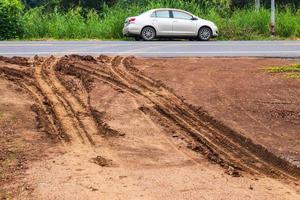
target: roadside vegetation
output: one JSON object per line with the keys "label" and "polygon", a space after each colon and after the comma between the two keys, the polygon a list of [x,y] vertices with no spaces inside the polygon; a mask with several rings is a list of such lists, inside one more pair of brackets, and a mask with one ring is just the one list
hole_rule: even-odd
{"label": "roadside vegetation", "polygon": [[[268,1],[263,1],[261,9],[255,10],[254,5],[254,1],[236,0],[160,0],[153,1],[147,0],[95,0],[91,1],[87,0],[55,0],[50,1],[36,0],[0,0],[0,39],[47,39],[51,38],[56,39],[123,39],[122,30],[125,18],[129,16],[134,16],[152,8],[169,7],[183,9],[191,12],[205,19],[211,20],[216,23],[220,30],[220,40],[237,40],[266,39],[270,38],[269,29],[270,13]],[[276,18],[277,23],[276,34],[276,38],[300,38],[300,10],[297,9],[300,4],[298,1],[290,0],[283,0],[277,5]]]}
{"label": "roadside vegetation", "polygon": [[276,73],[283,73],[288,75],[286,76],[290,78],[299,79],[300,77],[300,64],[296,64],[294,65],[282,67],[273,67],[266,69],[269,71],[267,72]]}

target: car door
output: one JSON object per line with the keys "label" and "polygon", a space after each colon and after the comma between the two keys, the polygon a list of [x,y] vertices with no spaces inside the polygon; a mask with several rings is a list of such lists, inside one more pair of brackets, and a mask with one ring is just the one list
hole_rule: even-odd
{"label": "car door", "polygon": [[173,33],[174,35],[183,36],[193,36],[197,35],[197,21],[195,20],[193,20],[193,16],[187,13],[180,11],[173,10],[172,12],[173,22]]}
{"label": "car door", "polygon": [[169,10],[157,10],[151,15],[151,19],[152,23],[156,30],[157,34],[157,35],[164,36],[172,35],[173,31],[173,29],[172,25],[173,19],[171,18],[171,14]]}

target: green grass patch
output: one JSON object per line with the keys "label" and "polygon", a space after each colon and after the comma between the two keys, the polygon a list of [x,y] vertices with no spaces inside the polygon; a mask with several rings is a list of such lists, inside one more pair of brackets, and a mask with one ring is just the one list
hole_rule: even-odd
{"label": "green grass patch", "polygon": [[274,73],[279,73],[294,72],[300,72],[300,64],[295,64],[295,65],[280,67],[274,67],[268,68],[268,71]]}
{"label": "green grass patch", "polygon": [[291,78],[296,79],[300,79],[300,73],[292,73],[294,74],[289,74],[288,77]]}
{"label": "green grass patch", "polygon": [[267,68],[267,71],[271,73],[281,73],[286,74],[288,78],[299,79],[300,77],[300,64],[296,64],[288,66],[273,67]]}

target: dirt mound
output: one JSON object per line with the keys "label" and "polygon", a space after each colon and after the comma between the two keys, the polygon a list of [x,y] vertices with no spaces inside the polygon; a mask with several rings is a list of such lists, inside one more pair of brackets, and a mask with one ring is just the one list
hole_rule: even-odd
{"label": "dirt mound", "polygon": [[29,58],[21,57],[19,57],[15,56],[10,58],[6,57],[0,56],[0,61],[2,61],[12,64],[14,64],[22,66],[30,66],[31,64],[29,60]]}

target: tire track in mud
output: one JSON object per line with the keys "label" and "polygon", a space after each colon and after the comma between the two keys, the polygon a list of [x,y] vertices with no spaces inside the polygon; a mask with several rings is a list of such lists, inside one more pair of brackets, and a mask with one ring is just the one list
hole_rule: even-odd
{"label": "tire track in mud", "polygon": [[35,64],[35,70],[34,77],[37,83],[44,95],[48,98],[51,105],[53,105],[53,109],[57,117],[61,124],[61,126],[65,133],[67,133],[70,137],[70,141],[77,143],[83,142],[84,143],[86,142],[85,138],[81,135],[79,128],[79,126],[74,119],[72,115],[73,114],[71,108],[67,106],[69,105],[57,94],[57,89],[51,85],[50,85],[49,81],[45,75],[43,71],[43,68],[47,65],[52,65],[55,63],[55,59],[52,57],[47,59],[39,64]]}
{"label": "tire track in mud", "polygon": [[[241,167],[241,162],[236,162],[235,158],[242,155],[240,151],[234,151],[230,154],[222,149],[227,148],[233,149],[229,142],[223,137],[216,137],[211,135],[217,132],[212,129],[208,130],[205,129],[206,125],[202,123],[197,122],[197,120],[193,113],[189,112],[189,108],[184,104],[182,104],[182,100],[172,93],[171,93],[163,87],[156,88],[153,83],[149,84],[149,81],[145,82],[144,79],[141,80],[127,70],[130,66],[130,64],[126,58],[122,64],[123,65],[112,63],[113,71],[125,79],[131,84],[135,84],[136,86],[149,91],[144,94],[145,97],[149,99],[155,105],[154,108],[156,111],[175,123],[191,135],[196,139],[200,141],[202,152],[203,150],[208,158],[224,166],[231,166],[235,168],[242,169],[246,169],[249,171],[251,169],[246,166]],[[200,136],[206,133],[206,138]],[[220,149],[220,143],[223,146]]]}
{"label": "tire track in mud", "polygon": [[42,93],[42,92],[33,79],[33,75],[24,72],[24,71],[16,69],[5,67],[0,67],[0,74],[4,74],[5,78],[22,88],[34,99],[35,103],[31,108],[36,114],[36,118],[40,128],[43,128],[43,130],[52,140],[57,142],[62,141],[63,143],[69,141],[69,137],[62,131],[61,126],[59,121],[55,115],[52,107],[48,100]]}
{"label": "tire track in mud", "polygon": [[214,162],[218,163],[225,168],[232,168],[238,171],[243,170],[253,173],[263,174],[274,177],[287,177],[293,179],[300,177],[299,169],[286,161],[276,156],[260,145],[254,143],[249,139],[244,137],[213,118],[203,111],[196,108],[186,103],[163,84],[143,75],[138,69],[134,68],[130,58],[115,57],[105,66],[112,71],[102,70],[91,66],[96,64],[92,64],[89,66],[80,63],[80,58],[78,62],[73,62],[73,67],[81,71],[80,73],[90,74],[101,81],[108,83],[115,88],[124,90],[135,97],[143,97],[145,102],[148,106],[144,110],[148,110],[146,113],[166,118],[171,125],[179,127],[184,131],[198,143],[194,150],[198,151]]}
{"label": "tire track in mud", "polygon": [[47,58],[47,59],[36,57],[32,64],[33,65],[31,74],[20,69],[5,67],[0,67],[0,73],[5,74],[6,78],[15,83],[27,91],[37,104],[32,105],[32,109],[37,115],[39,126],[43,127],[45,132],[50,133],[51,137],[58,134],[63,141],[79,144],[88,144],[95,145],[94,141],[92,137],[99,135],[99,128],[90,109],[89,109],[64,87],[56,76],[55,70],[55,66],[58,60],[53,57]]}
{"label": "tire track in mud", "polygon": [[[167,96],[170,96],[172,98],[167,98],[165,104],[169,101],[173,104],[178,103],[178,113],[186,116],[186,120],[192,119],[191,123],[192,126],[197,125],[204,128],[199,130],[198,134],[207,135],[204,137],[207,137],[209,142],[216,142],[215,145],[226,149],[226,154],[229,151],[238,163],[243,165],[244,169],[246,166],[259,172],[262,172],[269,175],[279,175],[290,176],[290,174],[294,175],[299,178],[299,169],[269,152],[266,149],[259,145],[254,144],[253,142],[242,136],[225,126],[221,127],[219,123],[214,126],[210,121],[199,118],[199,113],[194,111],[191,106],[187,105],[179,98],[170,91],[168,95],[168,89],[165,89]],[[132,73],[133,76],[137,74],[138,70],[127,70],[131,68],[132,63],[124,63],[125,68],[123,68],[129,72],[125,75],[129,78],[128,74]],[[147,83],[142,88],[148,87],[150,88],[154,85],[149,78],[148,79],[142,78],[141,82]],[[213,140],[216,136],[222,139]],[[138,75],[134,77],[140,78],[142,76]],[[270,174],[270,169],[275,168]],[[164,95],[159,95],[159,97],[164,97]],[[146,86],[150,81],[150,85]],[[209,134],[210,131],[213,135]],[[215,120],[211,118],[211,121]],[[237,159],[239,157],[243,158]],[[228,130],[221,130],[226,129]]]}
{"label": "tire track in mud", "polygon": [[[184,113],[189,113],[186,115],[187,119],[193,119],[196,125],[206,128],[208,132],[203,132],[204,130],[200,130],[199,134],[208,133],[209,131],[214,134],[213,137],[220,136],[222,140],[215,140],[217,147],[220,143],[223,148],[225,148],[232,152],[233,157],[238,158],[245,155],[245,159],[241,158],[238,162],[247,167],[251,168],[269,175],[279,175],[290,176],[290,174],[294,175],[299,178],[299,168],[292,166],[287,162],[277,157],[273,154],[267,151],[266,149],[259,145],[254,144],[253,142],[242,136],[225,126],[219,123],[215,124],[216,128],[210,121],[214,121],[214,119],[207,120],[199,119],[199,113],[192,109],[190,105],[185,105],[182,100],[172,93],[167,96],[172,96],[166,100],[176,104],[179,103],[179,115],[184,111]],[[132,74],[137,74],[138,70],[131,70]],[[142,78],[142,81],[146,79],[145,83],[149,83],[149,79]],[[151,81],[149,87],[152,87],[154,81]],[[270,173],[270,169],[274,168],[275,166],[275,170]],[[130,62],[128,67],[124,69],[130,69]],[[175,99],[175,101],[172,102],[172,99]],[[208,138],[211,136],[207,134]],[[140,75],[135,77],[141,77]],[[228,130],[221,130],[226,129]]]}
{"label": "tire track in mud", "polygon": [[99,135],[98,128],[90,111],[86,109],[84,105],[76,98],[64,87],[56,76],[55,70],[55,66],[58,60],[53,57],[49,57],[40,67],[37,67],[35,76],[40,85],[44,90],[47,96],[48,92],[52,105],[55,105],[54,109],[55,109],[58,117],[59,117],[62,124],[65,132],[72,136],[71,142],[79,142],[76,140],[80,137],[81,143],[94,145],[95,143],[93,137]]}
{"label": "tire track in mud", "polygon": [[[233,161],[233,158],[224,151],[214,144],[211,140],[212,138],[204,140],[204,138],[200,137],[199,131],[198,127],[195,126],[194,122],[184,118],[186,114],[182,109],[177,106],[177,102],[174,102],[175,97],[172,98],[173,94],[166,91],[162,91],[163,88],[157,88],[153,87],[145,82],[141,81],[132,74],[126,70],[126,65],[130,66],[126,57],[123,61],[122,57],[116,57],[112,60],[111,67],[113,72],[118,77],[128,86],[130,85],[138,90],[141,95],[150,101],[153,105],[154,110],[161,115],[162,115],[170,120],[178,126],[179,126],[190,135],[194,136],[200,143],[202,149],[205,153],[208,158],[225,166],[233,165],[231,163],[226,161]],[[236,165],[235,165],[234,168],[242,168]],[[225,155],[227,159],[222,158]],[[203,132],[205,130],[199,130]],[[180,113],[176,110],[177,108]],[[160,94],[162,92],[165,94]]]}
{"label": "tire track in mud", "polygon": [[60,81],[57,77],[55,71],[55,65],[51,65],[46,69],[43,70],[47,73],[49,82],[51,82],[51,85],[56,89],[56,93],[60,95],[66,103],[70,109],[74,118],[77,120],[78,125],[81,132],[80,134],[85,136],[90,143],[94,145],[93,137],[98,135],[98,129],[93,118],[91,117],[91,113],[86,108],[83,104],[83,103],[78,100],[78,98],[74,97],[72,93],[71,93],[62,85]]}

